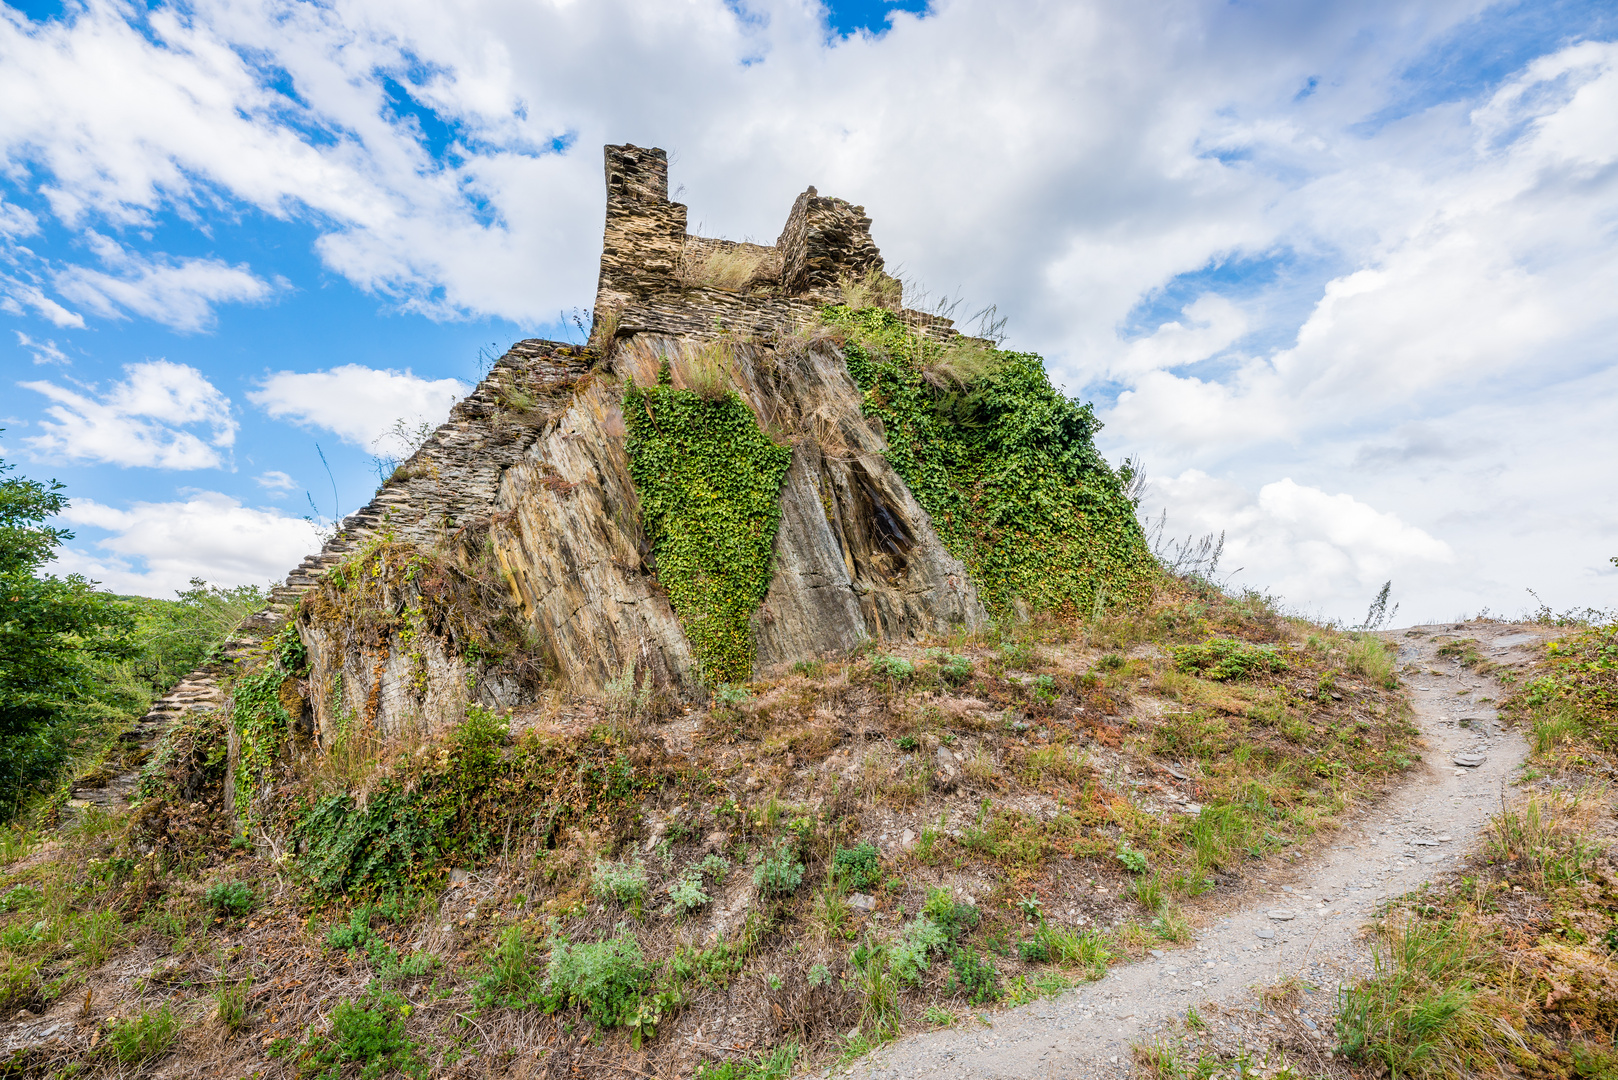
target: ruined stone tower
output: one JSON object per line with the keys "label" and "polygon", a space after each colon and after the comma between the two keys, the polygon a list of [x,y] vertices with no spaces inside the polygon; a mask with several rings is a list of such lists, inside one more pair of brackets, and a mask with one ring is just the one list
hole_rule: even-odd
{"label": "ruined stone tower", "polygon": [[[669,201],[665,152],[624,145],[605,147],[606,211],[594,337],[588,347],[538,340],[519,341],[381,490],[275,592],[273,605],[247,628],[263,635],[291,614],[312,657],[305,695],[311,724],[327,738],[346,714],[386,731],[456,719],[472,698],[496,705],[517,704],[524,691],[508,680],[481,678],[448,642],[426,632],[355,647],[355,636],[310,594],[333,569],[379,543],[430,548],[474,532],[487,537],[534,645],[563,687],[592,692],[633,669],[678,693],[696,687],[703,674],[650,557],[626,452],[622,402],[627,385],[652,385],[671,362],[676,386],[694,349],[723,338],[731,383],[765,427],[792,450],[782,487],[771,585],[752,619],[757,671],[853,648],[865,640],[905,640],[981,623],[986,615],[963,565],[943,548],[923,510],[886,461],[883,435],[861,415],[861,398],[834,343],[807,332],[843,282],[880,279],[883,263],[862,208],[809,189],[796,199],[773,248],[694,236],[686,232],[686,207]],[[705,283],[700,269],[718,253],[747,268],[745,279]],[[929,335],[951,336],[948,321],[909,311],[906,318]],[[403,585],[387,602],[407,608],[413,601]]]}

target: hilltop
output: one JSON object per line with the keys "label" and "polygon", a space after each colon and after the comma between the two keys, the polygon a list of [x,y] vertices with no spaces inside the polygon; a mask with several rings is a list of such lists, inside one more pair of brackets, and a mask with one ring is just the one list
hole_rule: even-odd
{"label": "hilltop", "polygon": [[389,480],[232,635],[0,851],[5,1027],[13,1071],[218,1076],[538,1075],[774,1076],[1103,977],[1111,965],[1181,945],[1263,875],[1296,862],[1421,761],[1421,737],[1388,640],[1288,617],[1271,598],[1168,572],[1151,554],[1120,474],[1095,452],[1093,411],[1053,389],[1039,357],[958,332],[949,319],[905,308],[860,207],[807,189],[772,247],[689,235],[661,150],[608,146],[602,267],[589,343],[518,342]]}

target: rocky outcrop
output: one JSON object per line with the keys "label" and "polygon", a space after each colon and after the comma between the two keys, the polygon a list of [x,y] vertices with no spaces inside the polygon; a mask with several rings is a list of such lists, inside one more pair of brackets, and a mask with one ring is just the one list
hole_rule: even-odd
{"label": "rocky outcrop", "polygon": [[[358,634],[337,588],[323,588],[333,570],[382,547],[444,552],[468,540],[487,545],[501,578],[482,602],[509,605],[526,625],[526,646],[564,687],[590,693],[633,670],[677,694],[696,689],[699,669],[647,542],[626,449],[622,399],[631,379],[648,386],[666,361],[676,368],[694,350],[720,341],[728,358],[724,377],[754,411],[761,429],[793,449],[781,493],[772,582],[751,623],[758,671],[850,649],[867,640],[907,640],[980,624],[987,617],[963,566],[946,552],[922,509],[886,461],[884,435],[861,415],[861,400],[835,343],[807,331],[849,280],[880,275],[883,263],[862,208],[809,190],[794,203],[775,247],[689,236],[685,207],[668,199],[667,162],[662,150],[613,145],[605,150],[607,198],[595,336],[590,347],[527,340],[514,346],[417,452],[272,594],[272,604],[245,625],[224,669],[196,676],[215,680],[258,660],[260,642],[292,618],[310,658],[292,704],[325,746],[355,722],[388,739],[453,720],[471,703],[517,705],[527,691],[522,680],[490,672],[478,654],[416,616],[424,596],[406,580],[370,600],[386,608]],[[748,272],[708,283],[691,267],[717,256],[739,258]],[[936,339],[955,335],[949,320],[906,311],[908,323]]]}

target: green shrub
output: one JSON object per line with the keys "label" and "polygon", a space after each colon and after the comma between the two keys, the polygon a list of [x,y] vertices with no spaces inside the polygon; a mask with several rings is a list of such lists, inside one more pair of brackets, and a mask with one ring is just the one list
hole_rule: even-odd
{"label": "green shrub", "polygon": [[112,1054],[121,1064],[136,1065],[151,1061],[167,1053],[177,1039],[180,1029],[180,1022],[167,1004],[159,1009],[142,1013],[138,1016],[114,1022],[108,1032],[108,1046]]}
{"label": "green shrub", "polygon": [[722,855],[715,853],[709,853],[698,866],[699,873],[712,879],[715,884],[722,884],[731,866],[730,861]]}
{"label": "green shrub", "polygon": [[1002,995],[999,972],[991,959],[980,955],[974,947],[957,947],[952,958],[952,970],[948,983],[948,989],[951,994],[959,994],[975,1005],[999,1000]]}
{"label": "green shrub", "polygon": [[639,905],[644,899],[648,889],[648,880],[644,862],[617,862],[597,861],[592,875],[591,892],[600,899],[610,899],[625,905]]}
{"label": "green shrub", "polygon": [[1116,854],[1117,859],[1125,868],[1134,873],[1145,873],[1148,868],[1148,862],[1144,854],[1132,848],[1127,841],[1120,841]]}
{"label": "green shrub", "polygon": [[967,657],[951,654],[947,654],[937,659],[938,671],[940,676],[945,683],[952,686],[959,686],[967,682],[971,678],[973,670],[972,661]]}
{"label": "green shrub", "polygon": [[630,1023],[638,1012],[638,998],[650,983],[654,971],[646,963],[638,941],[626,930],[621,930],[618,936],[598,943],[570,943],[562,939],[553,939],[547,974],[547,987],[550,997],[549,1012],[564,1005],[583,1007],[597,1025],[604,1028]]}
{"label": "green shrub", "polygon": [[801,885],[806,869],[789,847],[782,845],[760,863],[754,874],[754,882],[763,896],[777,896],[790,895]]}
{"label": "green shrub", "polygon": [[1045,963],[1051,960],[1051,952],[1048,940],[1037,936],[1032,939],[1019,942],[1018,947],[1019,956],[1025,963]]}
{"label": "green shrub", "polygon": [[952,891],[946,887],[936,887],[929,890],[923,909],[923,914],[942,930],[952,943],[978,924],[980,913],[974,905],[955,900]]}
{"label": "green shrub", "polygon": [[852,890],[874,889],[881,881],[880,850],[871,842],[864,842],[853,848],[840,848],[834,853],[833,872],[837,880]]}
{"label": "green shrub", "polygon": [[876,675],[894,682],[900,682],[910,679],[915,673],[914,663],[903,657],[878,653],[871,658],[871,671]]}
{"label": "green shrub", "polygon": [[913,985],[918,984],[922,975],[929,967],[929,953],[942,948],[949,943],[949,935],[930,918],[924,914],[910,921],[905,927],[899,939],[889,948],[889,958],[895,975],[903,982]]}
{"label": "green shrub", "polygon": [[523,926],[513,925],[504,931],[498,943],[486,956],[487,972],[476,981],[472,988],[473,1003],[480,1009],[496,1006],[518,1009],[543,1003],[545,999],[543,980],[537,976],[540,946]]}
{"label": "green shrub", "polygon": [[710,902],[710,897],[702,888],[702,876],[699,868],[694,868],[668,887],[670,902],[667,911],[675,914],[686,915],[699,909]]}
{"label": "green shrub", "polygon": [[347,922],[334,924],[327,932],[326,942],[329,947],[356,955],[363,953],[371,962],[378,978],[387,981],[426,974],[435,963],[434,956],[426,953],[417,953],[401,958],[395,949],[380,935],[371,928],[372,917],[378,910],[377,906],[366,904],[353,909]]}
{"label": "green shrub", "polygon": [[1234,639],[1214,637],[1195,645],[1178,646],[1174,650],[1175,665],[1183,672],[1200,675],[1215,681],[1246,679],[1262,673],[1288,671],[1287,661],[1272,646],[1254,646]]}
{"label": "green shrub", "polygon": [[238,916],[248,914],[258,903],[253,889],[243,881],[230,883],[217,883],[209,888],[204,895],[203,901],[206,906],[221,914]]}
{"label": "green shrub", "polygon": [[364,998],[338,1003],[330,1014],[330,1031],[313,1036],[299,1047],[298,1070],[299,1077],[317,1077],[321,1080],[337,1080],[349,1070],[345,1066],[357,1065],[360,1080],[373,1080],[395,1071],[415,1080],[426,1080],[431,1071],[416,1045],[406,1034],[406,1020],[412,1010],[409,1004],[393,991],[372,989]]}

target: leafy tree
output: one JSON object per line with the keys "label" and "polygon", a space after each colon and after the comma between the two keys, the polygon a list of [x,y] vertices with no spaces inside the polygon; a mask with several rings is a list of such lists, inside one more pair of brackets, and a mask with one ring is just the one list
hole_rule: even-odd
{"label": "leafy tree", "polygon": [[175,601],[136,596],[122,596],[118,599],[132,610],[135,618],[134,655],[118,664],[116,674],[109,672],[107,677],[125,681],[153,696],[163,694],[207,659],[210,652],[234,632],[245,618],[266,605],[267,591],[255,584],[228,588],[209,584],[200,578],[192,578],[188,589],[177,591]]}
{"label": "leafy tree", "polygon": [[56,778],[85,722],[116,708],[106,699],[96,664],[130,657],[133,620],[130,610],[79,574],[62,578],[38,572],[72,532],[45,523],[69,505],[61,484],[3,475],[14,469],[0,460],[0,817],[13,815],[32,792],[47,789]]}

